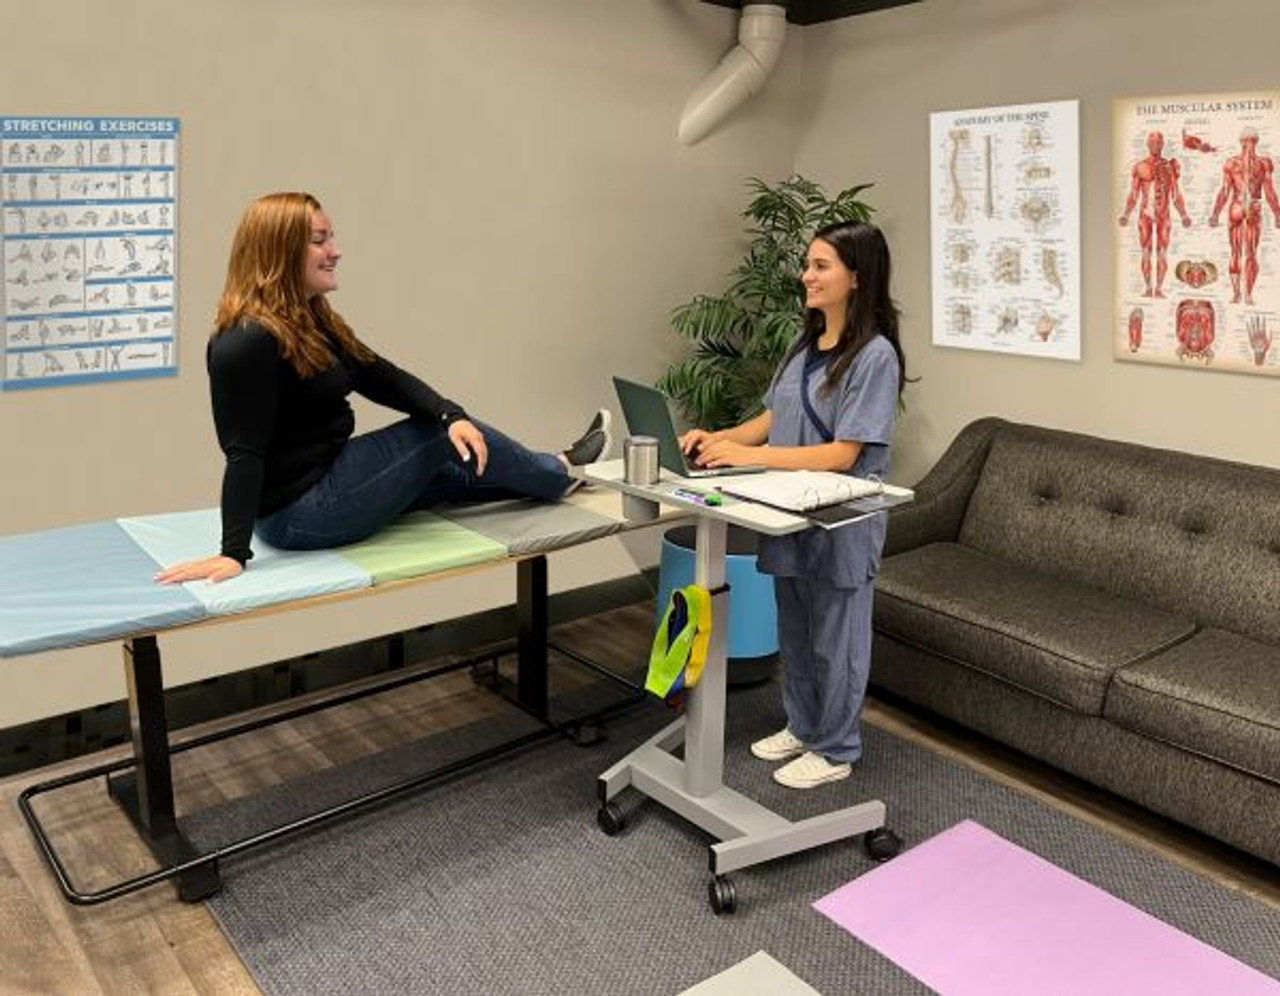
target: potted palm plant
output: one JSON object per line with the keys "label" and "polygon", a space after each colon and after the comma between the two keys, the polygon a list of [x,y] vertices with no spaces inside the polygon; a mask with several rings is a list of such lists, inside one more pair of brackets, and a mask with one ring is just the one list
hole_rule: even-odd
{"label": "potted palm plant", "polygon": [[[816,229],[837,221],[868,221],[873,209],[859,197],[871,184],[856,185],[829,197],[819,184],[795,174],[773,186],[755,177],[747,182],[752,197],[744,213],[749,239],[746,254],[732,273],[728,288],[719,295],[699,294],[673,311],[672,330],[691,345],[689,353],[660,377],[657,385],[675,401],[683,417],[692,425],[713,430],[730,427],[760,413],[769,380],[804,323],[804,293],[800,278],[809,238]],[[728,535],[727,572],[737,608],[730,613],[727,651],[731,664],[729,682],[739,684],[767,678],[774,670],[777,648],[776,615],[771,578],[755,571],[755,533],[731,528]],[[685,526],[670,529],[663,539],[657,607],[660,616],[671,590],[693,582],[693,527]]]}

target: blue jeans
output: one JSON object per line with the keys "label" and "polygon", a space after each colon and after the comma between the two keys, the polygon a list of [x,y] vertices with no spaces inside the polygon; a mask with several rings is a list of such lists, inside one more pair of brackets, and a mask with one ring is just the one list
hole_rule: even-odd
{"label": "blue jeans", "polygon": [[425,508],[440,502],[475,502],[527,497],[558,501],[572,484],[563,461],[551,454],[533,452],[504,434],[480,422],[473,422],[485,437],[489,458],[483,477],[477,477],[470,462],[463,463],[443,427],[408,418],[391,426],[351,438],[322,478],[292,503],[255,521],[255,531],[265,541],[278,549],[299,550],[326,549],[363,540],[406,511]]}

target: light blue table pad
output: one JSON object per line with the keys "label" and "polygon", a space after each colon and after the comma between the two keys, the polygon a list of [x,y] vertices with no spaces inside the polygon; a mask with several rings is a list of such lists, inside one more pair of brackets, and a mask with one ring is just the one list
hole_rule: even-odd
{"label": "light blue table pad", "polygon": [[625,524],[620,520],[607,517],[569,503],[548,503],[529,500],[511,500],[501,502],[435,506],[432,510],[442,517],[502,544],[512,556],[526,555],[548,551],[608,536],[620,531]]}
{"label": "light blue table pad", "polygon": [[11,657],[159,630],[209,617],[240,613],[276,604],[354,590],[508,556],[540,553],[609,535],[622,529],[622,522],[570,504],[512,501],[447,507],[406,517],[364,543],[329,551],[291,552],[278,550],[254,538],[251,568],[228,582],[161,585],[153,580],[159,567],[210,555],[221,532],[218,509],[133,517],[0,539],[0,657]]}
{"label": "light blue table pad", "polygon": [[0,657],[10,657],[104,640],[134,633],[148,632],[201,619],[208,614],[203,604],[180,587],[159,585],[153,580],[157,565],[116,522],[103,522],[0,538]]}
{"label": "light blue table pad", "polygon": [[[369,573],[334,551],[291,552],[274,549],[255,537],[252,542],[254,556],[248,569],[235,578],[216,583],[201,581],[185,583],[182,587],[213,616],[240,613],[278,603],[370,587],[374,581]],[[220,514],[216,508],[196,511],[119,519],[120,527],[160,566],[206,557],[216,550],[221,531]]]}

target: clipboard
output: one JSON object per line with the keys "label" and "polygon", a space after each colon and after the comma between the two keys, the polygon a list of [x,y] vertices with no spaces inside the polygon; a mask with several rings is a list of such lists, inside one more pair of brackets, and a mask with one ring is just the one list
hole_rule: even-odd
{"label": "clipboard", "polygon": [[817,510],[884,494],[885,485],[876,478],[859,478],[835,472],[798,470],[794,471],[772,471],[717,484],[717,489],[729,495],[788,511],[807,515]]}

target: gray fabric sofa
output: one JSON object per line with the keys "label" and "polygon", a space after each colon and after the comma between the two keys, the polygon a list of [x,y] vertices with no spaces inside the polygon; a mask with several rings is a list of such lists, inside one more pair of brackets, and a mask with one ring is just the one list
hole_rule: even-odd
{"label": "gray fabric sofa", "polygon": [[1262,858],[1280,865],[1280,471],[987,418],[967,426],[917,487],[915,503],[891,512],[886,551],[877,583],[872,684]]}

